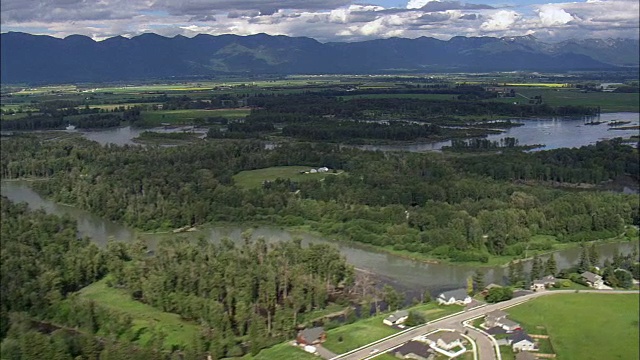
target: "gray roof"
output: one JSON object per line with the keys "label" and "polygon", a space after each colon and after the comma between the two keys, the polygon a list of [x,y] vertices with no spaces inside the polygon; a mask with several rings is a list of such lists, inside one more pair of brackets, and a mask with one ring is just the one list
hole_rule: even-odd
{"label": "gray roof", "polygon": [[453,298],[457,301],[461,301],[465,299],[468,295],[466,289],[462,288],[460,289],[459,289],[448,291],[441,293],[439,297],[443,298],[445,300],[450,300],[448,299]]}
{"label": "gray roof", "polygon": [[587,280],[588,281],[593,283],[597,281],[602,279],[602,277],[598,275],[588,271],[586,271],[581,274],[581,277]]}
{"label": "gray roof", "polygon": [[548,284],[552,284],[556,282],[557,280],[554,276],[550,275],[549,275],[539,279],[533,281],[533,284],[544,284],[544,285]]}
{"label": "gray roof", "polygon": [[491,335],[504,334],[507,332],[501,327],[496,326],[489,329],[485,331]]}
{"label": "gray roof", "polygon": [[313,327],[315,328],[310,328],[302,330],[301,333],[302,337],[308,342],[312,342],[318,340],[325,331],[322,327]]}
{"label": "gray roof", "polygon": [[508,315],[506,312],[499,310],[494,310],[486,315],[486,319],[491,320],[495,320],[503,318],[507,316]]}
{"label": "gray roof", "polygon": [[398,320],[400,318],[408,316],[409,312],[405,310],[399,310],[395,312],[387,317],[386,319],[392,322],[394,322]]}
{"label": "gray roof", "polygon": [[500,323],[505,326],[512,327],[518,327],[519,325],[520,324],[512,320],[506,318],[501,320],[500,319]]}
{"label": "gray roof", "polygon": [[461,335],[459,333],[450,331],[440,331],[438,332],[433,334],[427,335],[427,339],[437,342],[440,338],[444,343],[448,344],[461,339]]}
{"label": "gray roof", "polygon": [[412,340],[403,345],[395,350],[394,353],[399,353],[404,356],[408,354],[414,354],[426,358],[430,355],[432,351],[429,346],[422,342]]}
{"label": "gray roof", "polygon": [[515,331],[509,338],[513,345],[524,340],[526,340],[532,343],[534,343],[533,339],[525,332],[523,331]]}
{"label": "gray roof", "polygon": [[487,289],[496,288],[500,288],[503,286],[493,283],[488,284],[485,288],[485,289],[489,290]]}

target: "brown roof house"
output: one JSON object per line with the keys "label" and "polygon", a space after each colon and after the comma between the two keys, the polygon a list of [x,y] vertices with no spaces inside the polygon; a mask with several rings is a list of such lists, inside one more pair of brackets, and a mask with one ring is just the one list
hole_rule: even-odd
{"label": "brown roof house", "polygon": [[305,329],[299,332],[297,336],[296,341],[298,345],[313,345],[321,343],[326,340],[326,333],[322,327],[315,327],[311,328]]}

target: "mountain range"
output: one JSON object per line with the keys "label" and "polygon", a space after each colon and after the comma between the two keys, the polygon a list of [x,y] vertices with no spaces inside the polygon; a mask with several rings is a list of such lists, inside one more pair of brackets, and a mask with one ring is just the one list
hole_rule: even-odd
{"label": "mountain range", "polygon": [[531,36],[497,38],[493,37],[454,37],[446,41],[425,37],[413,39],[393,38],[347,43],[336,42],[324,43],[305,37],[274,36],[261,34],[247,36],[227,35],[214,36],[202,34],[189,38],[180,35],[170,38],[151,33],[129,38],[118,36],[99,41],[80,35],[72,35],[63,39],[43,35],[9,32],[0,35],[0,75],[3,84],[20,83],[52,83],[93,82],[177,78],[231,74],[335,74],[463,72],[510,71],[524,70],[548,71],[614,70],[618,68],[639,68],[639,41],[635,39],[605,39],[569,40],[559,43],[545,43]]}

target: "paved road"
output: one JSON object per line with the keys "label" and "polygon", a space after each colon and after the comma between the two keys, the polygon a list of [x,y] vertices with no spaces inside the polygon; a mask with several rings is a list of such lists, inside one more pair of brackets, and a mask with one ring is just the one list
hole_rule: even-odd
{"label": "paved road", "polygon": [[[467,320],[482,316],[492,311],[510,307],[530,300],[542,296],[564,293],[574,293],[576,290],[555,290],[538,292],[526,295],[496,304],[492,304],[466,311],[462,313],[408,330],[393,337],[377,343],[373,343],[347,353],[336,356],[331,360],[358,360],[370,358],[372,350],[377,349],[380,353],[409,341],[414,337],[425,334],[438,329],[462,329],[461,322]],[[477,331],[469,330],[469,337],[476,339],[479,353],[479,360],[496,360],[495,350],[490,339]],[[638,293],[638,291],[596,290],[580,290],[580,293],[604,293],[608,294],[615,293]]]}

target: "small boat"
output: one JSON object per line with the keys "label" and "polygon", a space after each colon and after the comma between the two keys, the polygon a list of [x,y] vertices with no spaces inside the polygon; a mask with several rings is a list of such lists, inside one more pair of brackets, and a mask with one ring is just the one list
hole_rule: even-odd
{"label": "small boat", "polygon": [[65,129],[68,130],[75,130],[76,126],[69,124],[68,124]]}

